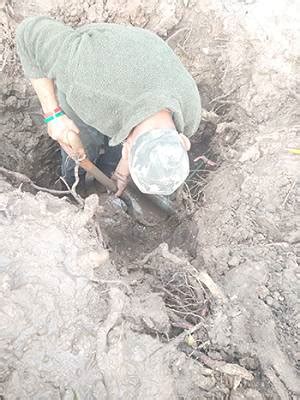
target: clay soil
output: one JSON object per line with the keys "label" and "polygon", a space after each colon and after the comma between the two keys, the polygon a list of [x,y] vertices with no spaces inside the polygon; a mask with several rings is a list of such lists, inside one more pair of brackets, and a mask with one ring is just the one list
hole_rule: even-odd
{"label": "clay soil", "polygon": [[[1,36],[0,166],[0,399],[69,400],[155,400],[198,400],[202,399],[261,400],[300,400],[299,368],[300,364],[299,255],[299,155],[289,153],[288,148],[299,148],[299,95],[296,91],[297,68],[299,64],[299,5],[293,0],[262,1],[212,0],[191,1],[51,0],[43,1],[1,0],[0,5]],[[138,225],[106,194],[93,194],[85,198],[82,205],[75,203],[69,196],[61,197],[33,189],[28,178],[39,185],[53,189],[59,170],[59,150],[47,136],[41,121],[41,110],[29,84],[24,78],[15,50],[14,33],[17,25],[24,17],[35,14],[47,14],[74,26],[99,21],[122,23],[144,27],[158,33],[175,51],[194,77],[203,101],[202,123],[192,141],[191,162],[192,171],[187,183],[177,196],[178,218],[161,221],[156,227]],[[215,168],[194,159],[203,154],[215,162]]]}

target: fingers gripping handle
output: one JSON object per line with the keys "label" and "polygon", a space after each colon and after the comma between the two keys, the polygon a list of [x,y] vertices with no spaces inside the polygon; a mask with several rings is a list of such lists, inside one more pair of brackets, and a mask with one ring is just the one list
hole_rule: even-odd
{"label": "fingers gripping handle", "polygon": [[[84,160],[79,158],[79,164],[85,171],[90,173],[94,178],[108,189],[114,193],[117,192],[117,187],[113,180],[110,179],[88,159],[85,156]],[[73,160],[75,155],[74,153],[70,147],[60,142],[60,145]]]}

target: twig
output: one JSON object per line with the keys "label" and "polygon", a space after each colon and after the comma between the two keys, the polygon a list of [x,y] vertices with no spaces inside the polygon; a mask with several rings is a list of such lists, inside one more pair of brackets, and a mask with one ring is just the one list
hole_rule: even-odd
{"label": "twig", "polygon": [[181,349],[183,352],[192,357],[195,358],[211,369],[228,375],[240,377],[248,381],[252,381],[254,377],[249,371],[237,364],[230,363],[224,362],[226,361],[215,360],[211,358],[199,350],[190,348],[188,345],[183,345]]}
{"label": "twig", "polygon": [[71,190],[77,194],[76,189],[78,185],[80,179],[79,174],[79,161],[75,161],[75,165],[74,170],[75,181],[73,185],[72,186]]}
{"label": "twig", "polygon": [[27,183],[31,184],[32,183],[31,179],[23,174],[17,172],[11,171],[3,167],[0,167],[0,172],[5,176],[9,177],[9,176],[14,178],[19,182],[23,183]]}
{"label": "twig", "polygon": [[213,161],[209,159],[205,156],[203,155],[201,155],[197,157],[192,161],[195,162],[196,162],[200,160],[200,159],[206,164],[213,167],[217,166],[217,164]]}
{"label": "twig", "polygon": [[284,209],[286,202],[287,202],[290,195],[296,184],[296,178],[292,183],[290,188],[286,196],[285,197],[284,202],[283,200],[282,206]]}
{"label": "twig", "polygon": [[177,43],[177,46],[175,47],[178,47],[188,58],[192,57],[190,55],[184,48],[181,44]]}
{"label": "twig", "polygon": [[60,195],[64,194],[68,194],[71,192],[68,190],[57,190],[51,189],[44,187],[38,186],[32,182],[30,183],[33,188],[39,191],[48,192],[48,193]]}
{"label": "twig", "polygon": [[25,175],[18,172],[8,170],[4,167],[0,167],[0,172],[2,172],[5,176],[9,176],[15,178],[18,182],[30,184],[34,189],[41,191],[48,192],[52,194],[69,194],[69,191],[54,190],[39,186],[33,183],[31,179]]}
{"label": "twig", "polygon": [[[4,167],[0,167],[0,172],[1,172],[6,176],[15,178],[18,182],[25,183],[29,184],[32,187],[36,190],[51,193],[49,194],[64,195],[71,194],[82,207],[84,203],[80,196],[74,191],[70,188],[66,181],[62,177],[60,178],[65,184],[68,189],[69,190],[58,190],[42,187],[33,183],[31,179],[25,175],[17,172],[8,170]],[[72,187],[73,188],[74,184]]]}
{"label": "twig", "polygon": [[171,35],[169,37],[166,41],[167,44],[169,44],[169,42],[173,40],[173,39],[179,35],[179,33],[183,32],[184,31],[192,29],[190,28],[184,27],[176,31]]}
{"label": "twig", "polygon": [[187,330],[186,330],[177,336],[169,342],[166,344],[160,346],[149,355],[148,358],[154,357],[152,356],[161,350],[162,350],[165,352],[169,350],[171,346],[172,347],[176,347],[179,343],[185,339],[185,337],[191,335],[201,328],[203,325],[203,321],[202,321],[198,323],[191,328]]}
{"label": "twig", "polygon": [[223,303],[223,304],[227,302],[227,298],[226,297],[220,288],[213,280],[205,271],[202,271],[198,272],[194,267],[193,269],[196,275],[193,275],[196,280],[199,281],[207,287],[212,295],[217,299]]}
{"label": "twig", "polygon": [[229,92],[228,92],[222,95],[220,95],[211,100],[209,104],[213,104],[211,103],[216,102],[225,98],[229,96],[234,93],[234,92],[240,88],[240,86],[232,88]]}
{"label": "twig", "polygon": [[68,189],[68,191],[67,192],[72,195],[75,200],[79,205],[83,207],[84,206],[84,202],[82,198],[75,192],[77,191],[73,191],[68,184],[66,180],[62,177],[60,177],[60,178],[64,184],[65,184]]}
{"label": "twig", "polygon": [[79,165],[79,160],[74,160],[75,162],[74,172],[75,180],[71,188],[63,177],[60,177],[61,181],[62,180],[69,190],[69,192],[82,208],[84,205],[84,201],[81,197],[76,191],[76,189],[80,180],[79,171],[80,163]]}
{"label": "twig", "polygon": [[208,122],[213,123],[211,124],[217,125],[220,119],[220,116],[213,111],[208,111],[204,109],[202,109],[201,116],[202,116],[202,120]]}

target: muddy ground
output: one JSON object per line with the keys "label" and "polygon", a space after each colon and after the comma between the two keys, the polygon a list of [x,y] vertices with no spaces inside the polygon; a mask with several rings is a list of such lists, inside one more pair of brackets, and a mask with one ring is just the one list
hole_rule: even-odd
{"label": "muddy ground", "polygon": [[[98,399],[171,399],[300,400],[300,362],[299,339],[300,324],[299,291],[299,155],[288,153],[288,148],[299,148],[299,95],[296,90],[299,61],[299,5],[293,0],[262,1],[212,0],[193,1],[49,0],[45,1],[1,0],[0,5],[1,39],[0,167],[0,204],[0,399],[11,400],[22,399]],[[48,139],[41,121],[41,110],[31,88],[24,79],[14,48],[15,26],[26,16],[44,12],[73,25],[101,21],[124,23],[145,27],[158,33],[172,46],[195,78],[203,101],[204,112],[199,132],[193,137],[192,173],[182,193],[179,220],[166,221],[155,227],[144,227],[135,223],[105,195],[87,197],[83,208],[66,198],[57,198],[50,194],[33,190],[23,176],[13,175],[8,171],[21,172],[40,185],[52,187],[57,176],[59,161],[57,146]],[[204,153],[216,162],[218,168],[205,168],[193,159]]]}

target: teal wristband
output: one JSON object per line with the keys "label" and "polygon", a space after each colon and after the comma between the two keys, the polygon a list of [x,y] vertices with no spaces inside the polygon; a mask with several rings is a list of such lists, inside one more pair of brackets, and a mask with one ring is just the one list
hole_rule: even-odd
{"label": "teal wristband", "polygon": [[54,113],[56,114],[50,116],[46,118],[44,118],[44,122],[47,123],[65,114],[63,113],[65,112],[61,111],[57,113]]}

